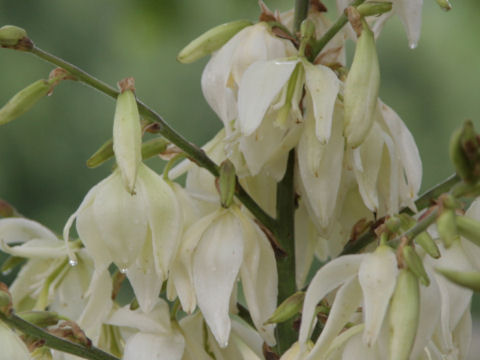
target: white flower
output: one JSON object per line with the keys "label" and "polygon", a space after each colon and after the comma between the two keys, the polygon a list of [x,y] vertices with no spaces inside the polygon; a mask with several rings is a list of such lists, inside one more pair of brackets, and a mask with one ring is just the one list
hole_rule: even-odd
{"label": "white flower", "polygon": [[206,321],[221,347],[225,347],[229,338],[231,323],[229,316],[231,298],[236,286],[237,276],[241,277],[244,293],[254,324],[268,343],[274,343],[273,325],[263,325],[276,308],[277,286],[277,274],[273,251],[266,237],[253,220],[234,205],[227,209],[220,209],[200,219],[189,228],[184,235],[178,256],[172,269],[171,278],[184,310],[188,313],[193,312],[197,303]]}
{"label": "white flower", "polygon": [[80,238],[95,261],[96,269],[106,268],[113,261],[121,271],[127,273],[142,307],[147,311],[159,294],[154,292],[167,277],[174,256],[178,245],[178,240],[182,227],[182,214],[174,192],[171,187],[157,174],[142,164],[139,169],[135,194],[130,194],[124,189],[121,176],[118,170],[91,189],[76,212],[69,219],[64,230],[64,238],[68,239],[69,230],[74,220],[77,219],[77,230]]}

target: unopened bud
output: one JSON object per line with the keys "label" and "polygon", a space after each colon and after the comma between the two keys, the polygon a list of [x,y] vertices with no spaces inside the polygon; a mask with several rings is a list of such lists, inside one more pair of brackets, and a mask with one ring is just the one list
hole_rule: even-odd
{"label": "unopened bud", "polygon": [[450,140],[449,151],[451,160],[455,167],[457,173],[466,183],[474,183],[479,176],[478,153],[479,145],[477,141],[472,121],[465,121],[464,125],[453,133]]}
{"label": "unopened bud", "polygon": [[184,48],[180,52],[177,57],[177,60],[182,63],[191,63],[217,50],[221,47],[243,28],[253,25],[250,21],[244,20],[239,20],[220,25],[213,28],[204,33],[191,42]]}
{"label": "unopened bud", "polygon": [[39,327],[45,328],[53,325],[57,324],[61,319],[58,314],[54,312],[44,311],[27,311],[25,312],[17,313],[18,316],[22,318],[22,319]]}
{"label": "unopened bud", "polygon": [[14,48],[25,38],[27,38],[27,32],[23,29],[19,27],[11,25],[6,25],[0,28],[0,46],[5,47],[10,47]]}
{"label": "unopened bud", "polygon": [[51,89],[52,85],[51,81],[41,79],[33,83],[22,90],[12,97],[0,110],[0,126],[13,120],[29,110],[30,108],[42,98],[48,94]]}
{"label": "unopened bud", "polygon": [[405,213],[397,215],[400,221],[400,226],[402,231],[406,231],[416,225],[417,221],[411,216]]}
{"label": "unopened bud", "polygon": [[124,184],[128,192],[133,194],[139,165],[141,162],[141,141],[142,135],[139,114],[135,95],[133,91],[133,78],[127,78],[118,83],[121,88],[121,92],[117,98],[113,129],[113,149],[115,154],[115,158],[121,173]]}
{"label": "unopened bud", "polygon": [[158,137],[153,139],[152,139],[143,143],[141,149],[142,159],[145,160],[157,155],[158,155],[166,151],[167,148],[170,143],[169,141],[162,137]]}
{"label": "unopened bud", "polygon": [[113,145],[113,140],[111,139],[106,142],[88,159],[86,163],[89,168],[93,168],[97,167],[114,156]]}
{"label": "unopened bud", "polygon": [[12,300],[10,292],[9,293],[8,288],[4,283],[0,282],[0,312],[7,316],[11,315],[12,309]]}
{"label": "unopened bud", "polygon": [[451,10],[452,7],[450,1],[448,0],[436,0],[437,4],[444,10],[447,11]]}
{"label": "unopened bud", "polygon": [[422,232],[414,238],[415,243],[422,247],[422,248],[427,254],[436,259],[440,258],[441,255],[439,249],[437,245],[433,239],[427,231],[423,231],[425,232]]}
{"label": "unopened bud", "polygon": [[449,269],[441,268],[435,268],[436,271],[441,274],[449,280],[459,285],[470,289],[477,292],[480,292],[480,272],[470,272],[458,271]]}
{"label": "unopened bud", "polygon": [[52,360],[53,358],[50,348],[49,348],[45,346],[41,346],[43,347],[36,348],[30,355],[32,360]]}
{"label": "unopened bud", "polygon": [[369,2],[361,4],[357,8],[358,12],[364,17],[369,16],[374,16],[383,14],[392,10],[392,3],[390,2]]}
{"label": "unopened bud", "polygon": [[302,39],[311,39],[315,34],[315,25],[311,20],[307,19],[305,19],[301,24],[300,30]]}
{"label": "unopened bud", "polygon": [[467,216],[457,216],[456,219],[457,228],[460,235],[468,240],[469,240],[478,246],[480,246],[480,222]]}
{"label": "unopened bud", "polygon": [[410,356],[411,350],[416,336],[418,325],[420,302],[419,286],[417,277],[408,269],[402,269],[398,275],[396,287],[390,304],[389,331],[390,344],[389,353],[389,360],[408,360]]}
{"label": "unopened bud", "polygon": [[266,322],[265,324],[281,323],[286,321],[293,317],[299,313],[302,307],[305,296],[305,292],[299,291],[289,297],[282,302],[275,311],[272,315]]}
{"label": "unopened bud", "polygon": [[370,129],[373,124],[375,113],[380,82],[380,72],[374,37],[373,33],[363,20],[363,29],[357,41],[355,53],[351,68],[346,80],[344,96],[345,118],[345,127],[344,132],[349,146],[355,148],[359,146],[367,136]]}
{"label": "unopened bud", "polygon": [[454,210],[449,209],[445,209],[439,216],[436,221],[437,227],[438,232],[446,248],[448,248],[456,241],[460,239],[459,236],[456,221],[456,215]]}
{"label": "unopened bud", "polygon": [[393,234],[397,232],[400,228],[401,224],[401,220],[397,217],[395,216],[393,216],[389,218],[388,219],[385,223],[385,225],[388,231]]}
{"label": "unopened bud", "polygon": [[417,277],[424,286],[429,286],[430,280],[428,276],[424,267],[423,262],[419,255],[416,252],[412,246],[407,245],[402,248],[403,256],[404,260],[407,265],[409,270]]}
{"label": "unopened bud", "polygon": [[227,159],[220,165],[218,183],[218,190],[220,195],[220,199],[222,207],[227,208],[232,204],[234,197],[236,186],[236,179],[235,168],[232,162]]}

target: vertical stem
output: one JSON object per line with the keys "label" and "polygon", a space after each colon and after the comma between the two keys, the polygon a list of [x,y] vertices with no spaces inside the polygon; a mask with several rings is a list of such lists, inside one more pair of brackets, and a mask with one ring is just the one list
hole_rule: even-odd
{"label": "vertical stem", "polygon": [[[284,177],[277,186],[277,226],[275,230],[275,236],[280,245],[285,252],[285,256],[277,259],[277,268],[279,280],[278,297],[278,304],[296,292],[295,273],[294,229],[295,199],[294,178],[295,151],[291,150],[289,154],[287,168]],[[277,349],[279,354],[283,354],[296,340],[298,336],[293,327],[293,320],[278,324],[276,331],[277,341]]]}
{"label": "vertical stem", "polygon": [[294,21],[294,27],[293,32],[294,34],[300,30],[300,27],[303,20],[307,17],[308,13],[309,4],[309,0],[295,0]]}

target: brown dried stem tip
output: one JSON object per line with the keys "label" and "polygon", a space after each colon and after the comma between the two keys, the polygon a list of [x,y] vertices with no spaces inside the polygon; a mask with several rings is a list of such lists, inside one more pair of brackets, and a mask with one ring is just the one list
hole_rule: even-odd
{"label": "brown dried stem tip", "polygon": [[127,78],[120,80],[117,84],[118,87],[121,93],[125,92],[126,91],[130,91],[135,92],[135,81],[133,77],[127,77]]}

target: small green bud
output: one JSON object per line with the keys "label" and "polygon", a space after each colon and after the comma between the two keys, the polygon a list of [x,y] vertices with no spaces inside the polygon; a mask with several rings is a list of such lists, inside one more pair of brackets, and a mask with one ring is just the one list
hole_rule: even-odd
{"label": "small green bud", "polygon": [[298,314],[301,310],[305,296],[305,292],[300,291],[295,293],[283,301],[278,307],[272,315],[266,322],[265,324],[281,323],[286,321]]}
{"label": "small green bud", "polygon": [[35,82],[25,88],[12,97],[0,110],[0,126],[13,120],[29,110],[35,103],[48,94],[51,89],[52,85],[51,81],[42,79]]}
{"label": "small green bud", "polygon": [[450,157],[455,167],[457,173],[466,183],[474,183],[478,178],[479,174],[477,154],[478,153],[479,145],[477,141],[472,121],[465,121],[464,125],[453,133],[450,140],[449,151]]}
{"label": "small green bud", "polygon": [[374,120],[380,82],[380,72],[374,37],[373,33],[368,26],[365,21],[362,21],[363,29],[357,41],[354,57],[345,85],[344,99],[345,127],[344,132],[349,146],[355,148],[359,146],[367,136],[373,124]]}
{"label": "small green bud", "polygon": [[451,10],[452,7],[450,1],[448,0],[436,0],[437,3],[442,9],[443,10],[447,11]]}
{"label": "small green bud", "polygon": [[219,49],[236,34],[245,27],[252,25],[252,22],[245,20],[239,20],[220,25],[213,28],[204,33],[191,42],[184,48],[180,52],[177,57],[177,60],[182,63],[191,63]]}
{"label": "small green bud", "polygon": [[302,39],[311,39],[315,34],[315,27],[314,22],[308,19],[305,19],[301,24],[300,30]]}
{"label": "small green bud", "polygon": [[397,215],[400,221],[400,226],[402,231],[406,231],[416,225],[417,221],[411,216],[405,213]]}
{"label": "small green bud", "polygon": [[460,235],[468,240],[469,240],[478,246],[480,246],[480,222],[476,220],[466,216],[457,216],[456,219],[457,228]]}
{"label": "small green bud", "polygon": [[41,346],[43,347],[36,348],[30,355],[32,360],[52,360],[53,358],[50,348],[49,348],[45,346]]}
{"label": "small green bud", "polygon": [[142,134],[138,109],[136,99],[134,92],[134,82],[133,78],[127,78],[118,83],[121,91],[117,98],[114,120],[113,131],[113,149],[115,154],[115,158],[122,175],[123,182],[128,192],[134,195],[134,190],[137,176],[138,168],[141,162],[141,146]]}
{"label": "small green bud", "polygon": [[439,250],[438,247],[433,239],[427,231],[424,231],[415,237],[414,240],[418,245],[422,247],[424,251],[432,257],[436,259],[440,258],[441,255]]}
{"label": "small green bud", "polygon": [[391,301],[389,313],[389,335],[390,341],[389,356],[389,360],[408,360],[410,355],[415,338],[418,326],[420,303],[420,297],[418,281],[417,277],[409,269],[402,269],[399,273],[395,290]]}
{"label": "small green bud", "polygon": [[12,309],[12,300],[11,295],[6,284],[0,282],[0,312],[7,316],[11,315]]}
{"label": "small green bud", "polygon": [[458,232],[456,221],[456,215],[454,210],[450,209],[445,209],[439,216],[436,221],[437,227],[438,232],[446,248],[448,248],[456,241],[460,239]]}
{"label": "small green bud", "polygon": [[22,39],[27,38],[27,32],[23,29],[19,27],[11,25],[6,25],[0,28],[0,46],[5,47],[13,47],[17,46]]}
{"label": "small green bud", "polygon": [[388,231],[393,234],[399,231],[401,225],[401,221],[398,216],[393,216],[389,218],[388,219],[385,223],[385,225]]}
{"label": "small green bud", "polygon": [[369,2],[361,4],[357,8],[358,12],[364,17],[371,16],[375,16],[383,14],[392,10],[392,3],[390,2]]}
{"label": "small green bud", "polygon": [[218,183],[218,189],[220,196],[221,203],[222,207],[227,208],[232,204],[234,197],[236,186],[236,179],[235,168],[232,162],[227,159],[220,165]]}
{"label": "small green bud", "polygon": [[170,143],[169,141],[162,137],[159,137],[152,139],[143,143],[142,146],[141,151],[142,155],[142,159],[145,160],[162,153],[167,149],[167,147]]}
{"label": "small green bud", "polygon": [[54,312],[44,311],[27,311],[16,314],[24,320],[29,322],[39,327],[43,328],[57,324],[61,319],[58,314]]}
{"label": "small green bud", "polygon": [[114,156],[113,145],[113,140],[111,139],[106,142],[87,160],[86,164],[89,168],[93,168],[97,167]]}
{"label": "small green bud", "polygon": [[436,271],[441,274],[449,280],[459,285],[470,289],[477,292],[480,292],[480,272],[465,272],[442,268],[435,268]]}
{"label": "small green bud", "polygon": [[429,286],[430,282],[429,278],[423,265],[423,262],[412,246],[407,245],[402,248],[403,256],[404,260],[407,265],[409,270],[417,277],[424,286]]}

